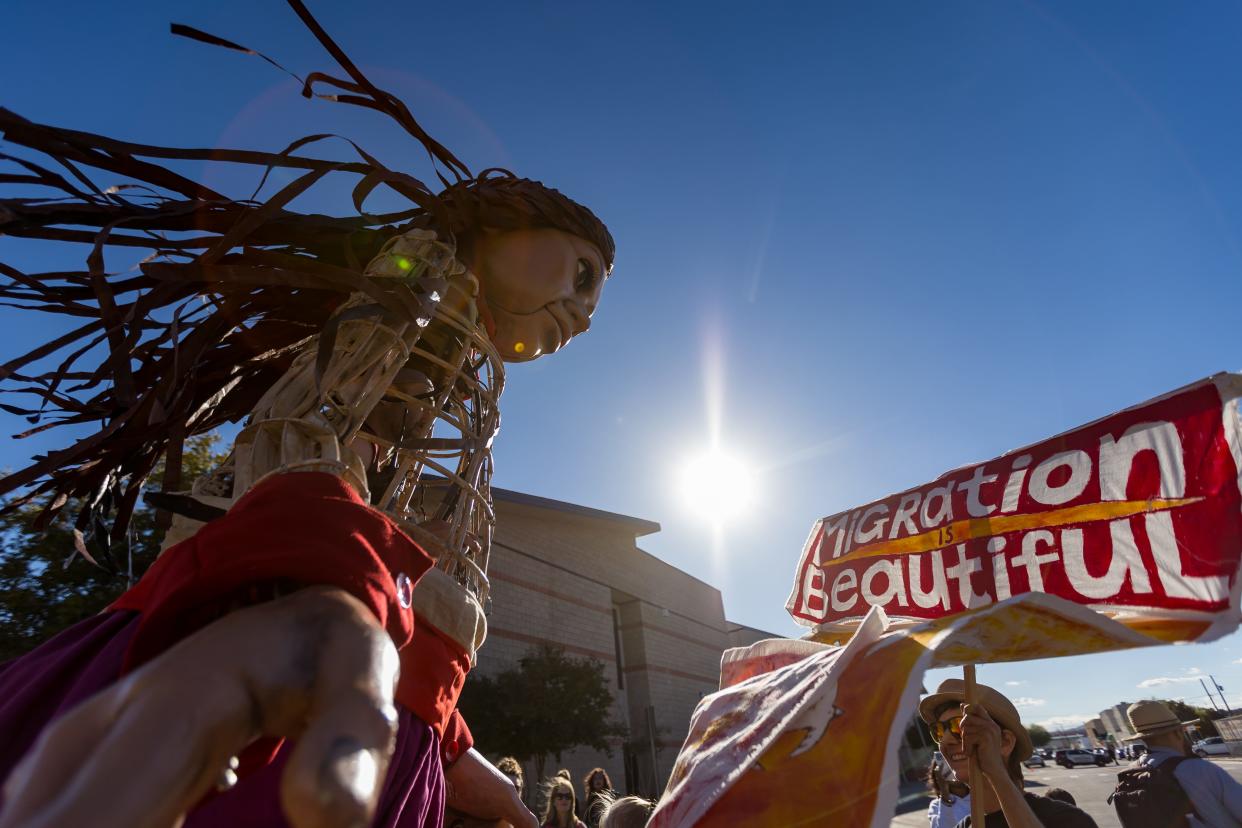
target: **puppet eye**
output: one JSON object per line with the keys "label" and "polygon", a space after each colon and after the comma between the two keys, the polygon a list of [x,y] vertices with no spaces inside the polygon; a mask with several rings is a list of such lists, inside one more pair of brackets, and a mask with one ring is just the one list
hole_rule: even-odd
{"label": "puppet eye", "polygon": [[593,290],[597,282],[598,276],[593,263],[589,260],[584,258],[577,259],[577,275],[575,281],[575,289],[581,291],[588,291]]}

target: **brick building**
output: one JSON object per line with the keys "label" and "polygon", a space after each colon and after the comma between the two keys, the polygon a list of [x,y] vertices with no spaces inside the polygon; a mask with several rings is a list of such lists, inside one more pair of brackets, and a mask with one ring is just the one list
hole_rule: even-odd
{"label": "brick building", "polygon": [[1121,744],[1125,738],[1134,734],[1127,715],[1128,702],[1122,702],[1100,712],[1099,717],[1104,726],[1104,728],[1117,744]]}
{"label": "brick building", "polygon": [[[630,736],[618,740],[611,757],[586,748],[564,755],[559,765],[552,759],[545,773],[564,766],[572,772],[577,789],[581,778],[592,766],[605,767],[618,790],[654,796],[662,790],[687,730],[691,711],[702,696],[718,688],[720,654],[726,649],[774,636],[725,620],[720,591],[638,548],[637,539],[660,530],[658,523],[511,491],[492,489],[498,520],[488,572],[492,585],[487,637],[475,669],[487,676],[513,666],[532,647],[546,642],[563,647],[569,655],[590,657],[602,662],[614,696],[612,716],[626,727]],[[487,733],[475,732],[477,747],[488,756]],[[528,779],[528,790],[540,780]]]}

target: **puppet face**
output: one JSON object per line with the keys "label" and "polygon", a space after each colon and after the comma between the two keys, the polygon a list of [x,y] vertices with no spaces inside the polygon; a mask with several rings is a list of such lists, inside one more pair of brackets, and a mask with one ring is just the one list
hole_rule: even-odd
{"label": "puppet face", "polygon": [[604,261],[599,249],[592,243],[564,231],[548,228],[508,231],[489,231],[484,233],[475,250],[474,270],[483,286],[485,300],[497,328],[493,340],[504,360],[510,362],[528,361],[561,348],[574,336],[587,330],[599,299],[605,278]]}

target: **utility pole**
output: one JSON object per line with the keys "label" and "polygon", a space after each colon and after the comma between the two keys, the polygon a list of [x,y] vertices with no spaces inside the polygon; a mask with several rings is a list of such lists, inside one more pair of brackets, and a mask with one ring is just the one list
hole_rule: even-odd
{"label": "utility pole", "polygon": [[1215,710],[1220,711],[1220,708],[1215,699],[1215,698],[1208,689],[1203,679],[1199,678],[1200,682],[1212,705]]}
{"label": "utility pole", "polygon": [[1219,693],[1227,715],[1232,715],[1232,711],[1225,697],[1223,687],[1217,683],[1213,676],[1209,674],[1209,678],[1213,683]]}

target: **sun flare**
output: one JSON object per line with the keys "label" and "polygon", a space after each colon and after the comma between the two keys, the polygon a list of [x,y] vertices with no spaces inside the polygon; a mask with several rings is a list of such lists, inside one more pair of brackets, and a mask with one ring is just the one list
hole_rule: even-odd
{"label": "sun flare", "polygon": [[697,515],[717,524],[733,521],[744,516],[752,506],[755,493],[755,487],[751,468],[739,458],[715,449],[685,462],[680,471],[680,490],[687,507]]}

